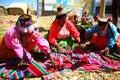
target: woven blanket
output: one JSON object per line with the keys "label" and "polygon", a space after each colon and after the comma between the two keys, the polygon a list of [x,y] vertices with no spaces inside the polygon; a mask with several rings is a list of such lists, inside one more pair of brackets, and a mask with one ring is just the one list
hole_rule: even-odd
{"label": "woven blanket", "polygon": [[103,55],[99,55],[99,53],[97,53],[89,51],[83,51],[82,49],[78,49],[80,50],[75,52],[77,53],[73,53],[72,51],[69,51],[63,54],[55,53],[54,52],[55,60],[55,65],[57,66],[53,67],[51,61],[50,62],[49,58],[45,58],[44,60],[40,61],[36,61],[34,60],[31,64],[27,65],[19,66],[21,67],[17,66],[17,65],[19,61],[19,59],[14,59],[10,61],[7,63],[1,63],[0,66],[0,76],[1,78],[14,79],[21,79],[29,77],[41,77],[45,79],[46,80],[53,79],[51,78],[59,77],[63,72],[71,70],[86,70],[90,71],[90,70],[94,71],[98,70],[102,71],[115,70],[120,70],[120,60],[118,59],[113,59],[109,57],[107,57]]}
{"label": "woven blanket", "polygon": [[8,79],[6,78],[11,79],[21,79],[27,77],[35,77],[39,76],[46,75],[48,74],[44,68],[39,64],[35,61],[34,60],[31,64],[27,65],[19,66],[17,65],[20,60],[17,58],[16,58],[12,60],[7,63],[1,63],[0,66],[0,76],[1,78],[5,78]]}

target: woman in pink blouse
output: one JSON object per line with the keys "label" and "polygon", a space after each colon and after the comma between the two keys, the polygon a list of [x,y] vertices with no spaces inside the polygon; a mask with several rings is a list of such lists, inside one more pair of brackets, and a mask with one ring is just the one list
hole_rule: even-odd
{"label": "woman in pink blouse", "polygon": [[48,39],[51,45],[55,48],[56,47],[58,52],[60,53],[64,53],[66,51],[64,50],[65,48],[67,47],[65,46],[70,47],[72,48],[74,43],[74,38],[79,44],[80,42],[80,34],[72,23],[68,20],[67,19],[67,14],[62,7],[58,7],[57,10],[56,19],[55,20],[51,25],[49,32]]}
{"label": "woman in pink blouse", "polygon": [[50,49],[48,41],[43,38],[42,35],[35,30],[38,26],[32,19],[33,18],[29,15],[26,14],[22,15],[19,17],[17,23],[16,21],[16,25],[7,30],[3,38],[4,39],[0,39],[0,58],[3,59],[5,60],[3,61],[7,61],[13,58],[17,58],[16,57],[21,59],[23,62],[27,63],[31,63],[33,60],[33,58],[30,53],[31,50],[35,50],[34,49],[36,45],[44,52],[49,55],[50,58],[53,64],[54,64],[53,55]]}

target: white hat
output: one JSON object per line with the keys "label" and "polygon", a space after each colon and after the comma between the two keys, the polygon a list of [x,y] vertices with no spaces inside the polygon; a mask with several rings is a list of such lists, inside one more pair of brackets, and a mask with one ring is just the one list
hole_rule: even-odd
{"label": "white hat", "polygon": [[64,8],[63,7],[58,7],[57,10],[56,16],[58,16],[63,15],[68,13],[64,10]]}
{"label": "white hat", "polygon": [[107,22],[108,20],[108,18],[104,17],[102,18],[98,17],[98,20],[101,22]]}

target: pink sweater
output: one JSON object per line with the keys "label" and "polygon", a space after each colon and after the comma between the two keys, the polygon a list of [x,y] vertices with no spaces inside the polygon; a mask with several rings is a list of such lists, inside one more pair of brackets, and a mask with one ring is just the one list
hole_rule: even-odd
{"label": "pink sweater", "polygon": [[[19,31],[17,26],[13,27],[15,26],[11,27],[12,28],[8,29],[4,37],[4,41],[7,48],[12,49],[13,49],[17,57],[21,58],[22,60],[23,58],[23,56],[26,55],[27,55],[27,56],[31,63],[32,59],[33,60],[31,55],[22,45],[22,43]],[[47,53],[51,52],[50,51],[50,49],[48,41],[43,38],[42,35],[41,35],[37,32],[33,32],[33,34],[29,37],[28,41],[29,45],[31,44],[32,45],[36,45],[43,51]]]}

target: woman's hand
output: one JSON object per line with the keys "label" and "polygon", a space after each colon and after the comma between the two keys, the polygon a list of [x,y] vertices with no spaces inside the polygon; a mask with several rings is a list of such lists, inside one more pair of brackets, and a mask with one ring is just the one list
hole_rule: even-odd
{"label": "woman's hand", "polygon": [[107,47],[99,52],[101,53],[99,54],[103,54],[107,52],[108,50],[109,52],[109,48]]}
{"label": "woman's hand", "polygon": [[77,42],[79,45],[81,41],[80,38],[77,38]]}
{"label": "woman's hand", "polygon": [[18,63],[18,65],[19,67],[25,65],[29,65],[29,63],[27,63],[22,60]]}
{"label": "woman's hand", "polygon": [[64,49],[60,46],[57,44],[56,46],[59,53],[65,53]]}
{"label": "woman's hand", "polygon": [[55,67],[55,61],[54,56],[55,55],[51,54],[49,56],[52,63],[52,66]]}

